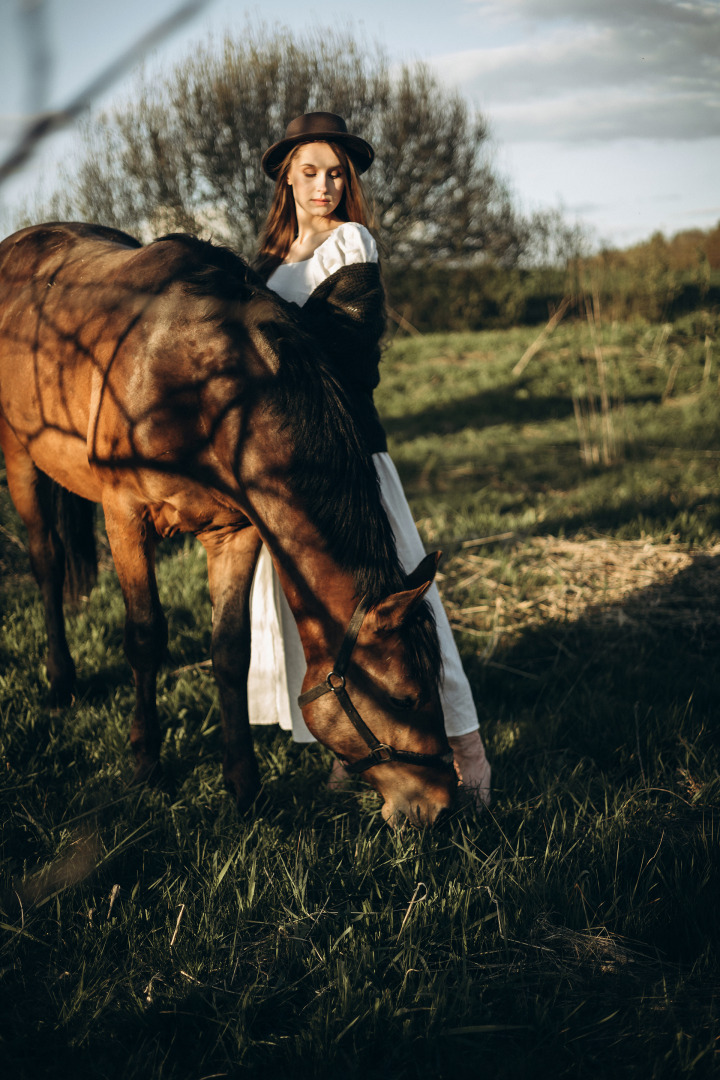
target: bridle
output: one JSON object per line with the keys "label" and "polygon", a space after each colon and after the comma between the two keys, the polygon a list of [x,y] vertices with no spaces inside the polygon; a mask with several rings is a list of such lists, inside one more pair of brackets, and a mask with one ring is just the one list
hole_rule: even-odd
{"label": "bridle", "polygon": [[350,699],[345,683],[345,674],[364,619],[370,606],[368,595],[361,599],[351,618],[333,668],[324,680],[299,696],[298,703],[301,709],[325,694],[333,692],[351,722],[370,750],[369,754],[356,762],[350,763],[340,756],[335,754],[348,773],[359,774],[377,764],[396,761],[439,768],[452,771],[452,765],[445,755],[419,753],[407,750],[397,749],[390,745],[380,742],[362,718]]}

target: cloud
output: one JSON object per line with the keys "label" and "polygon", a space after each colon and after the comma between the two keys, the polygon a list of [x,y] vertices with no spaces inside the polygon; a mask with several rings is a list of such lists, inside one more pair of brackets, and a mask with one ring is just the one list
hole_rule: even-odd
{"label": "cloud", "polygon": [[482,27],[486,42],[496,35],[504,43],[433,58],[440,75],[470,95],[484,108],[504,139],[614,139],[623,137],[695,139],[720,134],[720,0],[583,0],[467,0],[469,9]]}
{"label": "cloud", "polygon": [[484,20],[489,20],[498,25],[506,25],[521,20],[532,26],[570,24],[623,27],[649,40],[656,36],[663,39],[669,29],[683,35],[696,35],[702,50],[705,37],[705,51],[712,52],[712,39],[717,42],[720,3],[716,0],[687,1],[681,0],[466,0],[467,6]]}
{"label": "cloud", "polygon": [[720,203],[714,205],[701,207],[696,207],[690,210],[682,211],[682,216],[696,220],[700,217],[713,217],[718,219],[718,225],[720,225]]}
{"label": "cloud", "polygon": [[634,138],[658,140],[692,140],[701,139],[719,132],[717,104],[707,95],[689,93],[668,95],[659,86],[633,91],[609,89],[603,92],[596,90],[577,92],[571,96],[543,97],[531,100],[496,105],[488,112],[495,127],[508,141],[539,140],[601,142]]}

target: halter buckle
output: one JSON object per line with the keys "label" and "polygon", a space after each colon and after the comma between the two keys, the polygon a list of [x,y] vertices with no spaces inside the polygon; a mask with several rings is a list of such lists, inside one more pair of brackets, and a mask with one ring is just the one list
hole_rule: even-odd
{"label": "halter buckle", "polygon": [[394,750],[390,745],[380,743],[372,749],[371,753],[378,763],[388,762],[393,760]]}
{"label": "halter buckle", "polygon": [[[345,687],[345,676],[333,670],[326,675],[326,683],[330,690],[337,692]],[[333,678],[340,680],[336,685],[333,681]]]}

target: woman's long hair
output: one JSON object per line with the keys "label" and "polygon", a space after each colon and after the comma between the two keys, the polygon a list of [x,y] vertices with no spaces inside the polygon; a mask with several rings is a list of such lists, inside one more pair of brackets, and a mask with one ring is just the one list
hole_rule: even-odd
{"label": "woman's long hair", "polygon": [[[286,181],[294,154],[307,143],[301,143],[289,152],[282,163],[278,174],[274,196],[267,219],[259,240],[258,252],[253,266],[265,281],[285,259],[297,234],[298,226],[292,187]],[[356,222],[368,228],[373,228],[373,216],[368,204],[363,188],[352,161],[340,144],[325,139],[317,141],[326,142],[337,156],[343,171],[345,183],[342,198],[334,213],[343,220]]]}

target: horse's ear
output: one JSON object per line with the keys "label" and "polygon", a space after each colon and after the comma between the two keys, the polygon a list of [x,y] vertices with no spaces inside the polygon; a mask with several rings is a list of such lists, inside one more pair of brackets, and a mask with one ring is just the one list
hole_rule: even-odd
{"label": "horse's ear", "polygon": [[406,584],[408,588],[414,588],[422,584],[433,582],[442,553],[440,550],[427,554],[414,570],[410,574],[406,575]]}
{"label": "horse's ear", "polygon": [[376,632],[383,634],[397,630],[410,613],[422,600],[434,579],[441,553],[437,551],[427,555],[416,568],[406,578],[407,589],[392,595],[382,600],[371,609]]}

